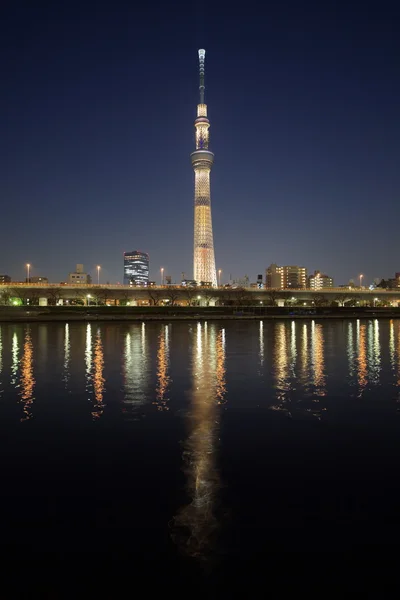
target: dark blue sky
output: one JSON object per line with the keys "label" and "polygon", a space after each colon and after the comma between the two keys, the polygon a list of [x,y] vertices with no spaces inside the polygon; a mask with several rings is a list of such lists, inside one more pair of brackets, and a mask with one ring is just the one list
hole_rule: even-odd
{"label": "dark blue sky", "polygon": [[339,285],[364,272],[366,283],[378,276],[387,277],[400,270],[399,214],[400,172],[399,6],[397,2],[293,1],[226,3],[165,2],[137,3],[124,1],[70,2],[3,0],[0,17],[1,98],[0,271],[22,280],[25,263],[32,262],[32,275],[45,275],[55,281],[63,280],[79,261],[94,273],[96,264],[102,265],[102,281],[122,281],[123,251],[137,249],[150,253],[151,277],[158,280],[161,266],[177,280],[182,271],[192,277],[193,183],[190,154],[194,147],[193,124],[198,96],[197,48],[206,47],[206,96],[211,124],[211,149],[216,153],[211,185],[216,267],[223,269],[224,277],[249,275],[252,280],[272,262],[301,265],[329,273]]}

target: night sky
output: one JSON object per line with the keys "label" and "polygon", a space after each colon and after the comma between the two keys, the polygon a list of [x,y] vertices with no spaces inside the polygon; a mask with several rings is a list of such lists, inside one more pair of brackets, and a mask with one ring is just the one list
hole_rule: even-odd
{"label": "night sky", "polygon": [[0,59],[1,63],[0,126],[1,169],[0,186],[0,272],[22,281],[25,263],[32,263],[31,275],[47,276],[51,281],[63,281],[79,262],[95,275],[95,265],[102,265],[101,281],[123,282],[123,251],[138,249],[150,254],[151,279],[159,281],[160,266],[178,282],[182,272],[192,278],[194,177],[189,156],[194,149],[194,121],[198,96],[198,47],[206,48],[206,98],[211,126],[211,148],[215,154],[211,189],[216,267],[223,269],[223,281],[248,275],[252,281],[271,263],[300,265],[328,273],[339,285],[363,273],[365,285],[375,277],[392,277],[400,268],[399,215],[400,169],[400,68],[399,4],[395,2],[298,1],[254,2],[148,2],[108,1],[44,1],[2,0],[0,12]]}

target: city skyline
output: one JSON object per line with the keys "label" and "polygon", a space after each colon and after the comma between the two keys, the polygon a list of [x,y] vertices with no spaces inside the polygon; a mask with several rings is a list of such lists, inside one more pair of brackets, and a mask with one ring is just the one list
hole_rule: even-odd
{"label": "city skyline", "polygon": [[[102,281],[122,281],[121,258],[124,252],[136,247],[150,254],[151,280],[158,281],[161,267],[178,282],[182,273],[191,274],[193,184],[187,157],[192,137],[190,131],[196,88],[195,49],[206,46],[209,57],[208,75],[214,146],[218,148],[217,168],[213,177],[213,226],[218,245],[216,268],[223,270],[223,281],[248,274],[251,281],[271,263],[305,265],[310,272],[319,268],[341,284],[364,273],[364,283],[399,272],[397,231],[399,175],[397,166],[399,130],[397,108],[400,95],[395,58],[399,43],[389,24],[395,15],[367,4],[360,10],[308,3],[289,11],[275,7],[256,12],[250,3],[238,15],[213,7],[207,26],[199,24],[194,6],[175,12],[161,4],[135,11],[117,2],[114,9],[99,1],[95,19],[87,7],[72,3],[63,8],[22,2],[4,9],[0,29],[4,46],[2,56],[5,93],[0,100],[4,176],[0,185],[2,232],[0,243],[0,272],[22,281],[27,262],[35,275],[48,277],[50,281],[63,281],[76,263],[84,262],[93,276],[100,264]],[[196,33],[187,34],[196,19]],[[153,161],[161,149],[163,160]]]}

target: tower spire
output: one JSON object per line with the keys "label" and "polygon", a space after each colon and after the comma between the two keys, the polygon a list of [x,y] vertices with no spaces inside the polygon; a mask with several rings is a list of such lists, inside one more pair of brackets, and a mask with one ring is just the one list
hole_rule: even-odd
{"label": "tower spire", "polygon": [[205,72],[205,51],[204,49],[200,49],[198,50],[199,60],[199,66],[200,82],[199,86],[200,98],[200,104],[204,104],[204,96],[205,86],[204,82]]}

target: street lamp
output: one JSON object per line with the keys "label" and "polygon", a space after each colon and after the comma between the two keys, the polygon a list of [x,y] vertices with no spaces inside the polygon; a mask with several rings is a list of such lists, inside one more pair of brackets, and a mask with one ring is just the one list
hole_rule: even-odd
{"label": "street lamp", "polygon": [[360,289],[362,286],[362,280],[364,276],[362,275],[364,274],[360,274],[359,276],[360,284]]}
{"label": "street lamp", "polygon": [[100,268],[101,268],[98,264],[97,269],[97,276],[98,286],[100,283]]}
{"label": "street lamp", "polygon": [[378,298],[374,298],[374,308],[376,305],[377,300],[378,302]]}
{"label": "street lamp", "polygon": [[221,287],[221,275],[222,271],[220,268],[218,271],[218,287]]}
{"label": "street lamp", "polygon": [[27,283],[31,282],[30,281],[30,267],[31,265],[29,263],[26,265],[27,269]]}
{"label": "street lamp", "polygon": [[87,296],[87,306],[91,305],[90,304],[90,300],[91,296],[89,293]]}
{"label": "street lamp", "polygon": [[164,269],[163,267],[160,269],[161,273],[161,284],[163,287],[164,283]]}

